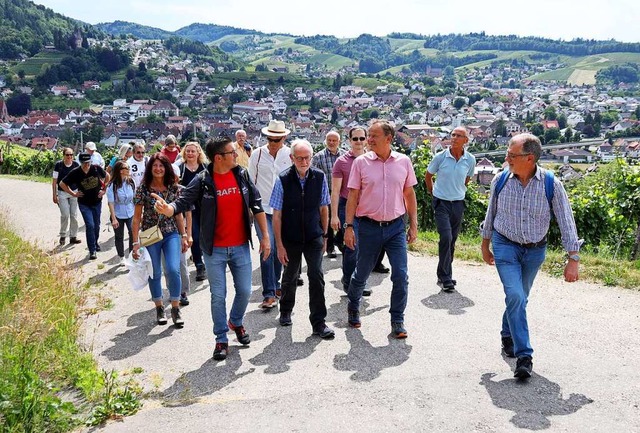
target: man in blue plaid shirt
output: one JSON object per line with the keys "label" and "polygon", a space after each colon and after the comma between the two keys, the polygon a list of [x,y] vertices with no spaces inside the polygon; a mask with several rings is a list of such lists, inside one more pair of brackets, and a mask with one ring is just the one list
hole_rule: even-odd
{"label": "man in blue plaid shirt", "polygon": [[[333,167],[337,159],[345,153],[343,150],[339,149],[340,140],[341,138],[339,133],[333,130],[328,132],[325,138],[325,148],[314,155],[312,161],[312,166],[324,172],[325,176],[325,179],[327,179],[329,190],[331,190],[331,180]],[[327,244],[327,256],[330,258],[336,258],[335,248],[334,233],[331,227],[331,219],[329,222]],[[329,217],[331,214],[331,209],[329,205]]]}

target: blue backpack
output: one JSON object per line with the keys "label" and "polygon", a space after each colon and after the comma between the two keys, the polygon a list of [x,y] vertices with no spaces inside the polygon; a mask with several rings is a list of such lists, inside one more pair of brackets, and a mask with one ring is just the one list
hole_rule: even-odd
{"label": "blue backpack", "polygon": [[[551,220],[553,220],[554,216],[552,210],[552,202],[554,195],[554,173],[550,170],[545,170],[544,187],[550,210]],[[509,177],[510,173],[508,169],[504,169],[499,176],[500,176],[497,181],[495,189],[495,200],[497,201],[499,194],[504,187]]]}

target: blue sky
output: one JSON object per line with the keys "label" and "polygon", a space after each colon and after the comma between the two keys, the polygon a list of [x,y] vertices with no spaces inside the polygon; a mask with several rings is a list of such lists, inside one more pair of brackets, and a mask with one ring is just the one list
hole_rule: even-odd
{"label": "blue sky", "polygon": [[248,0],[122,0],[96,1],[60,0],[34,0],[60,13],[93,24],[118,20],[129,21],[173,31],[195,22],[225,25],[262,31],[304,35],[327,34],[342,37],[353,37],[366,33],[382,36],[394,31],[428,34],[462,33],[484,31],[489,34],[514,34],[522,36],[539,36],[569,40],[574,38],[613,39],[629,42],[640,42],[637,19],[640,15],[640,0],[584,0],[580,1],[552,0],[525,1],[519,0],[460,0],[456,1],[410,0],[322,0],[315,2]]}

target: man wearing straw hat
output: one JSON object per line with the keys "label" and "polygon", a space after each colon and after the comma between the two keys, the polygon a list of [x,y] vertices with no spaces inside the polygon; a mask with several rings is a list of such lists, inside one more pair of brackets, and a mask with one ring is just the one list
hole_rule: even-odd
{"label": "man wearing straw hat", "polygon": [[256,224],[256,232],[260,240],[268,235],[271,241],[271,248],[272,254],[265,260],[261,262],[261,272],[263,301],[259,307],[263,309],[272,309],[276,304],[276,295],[280,295],[280,281],[282,266],[277,257],[276,246],[272,222],[273,210],[269,205],[274,184],[280,173],[291,166],[290,149],[283,143],[291,131],[286,128],[283,121],[271,120],[268,125],[260,130],[267,139],[267,144],[256,149],[250,156],[248,170],[251,181],[255,184],[262,198],[263,208],[266,214],[268,233],[263,233]]}

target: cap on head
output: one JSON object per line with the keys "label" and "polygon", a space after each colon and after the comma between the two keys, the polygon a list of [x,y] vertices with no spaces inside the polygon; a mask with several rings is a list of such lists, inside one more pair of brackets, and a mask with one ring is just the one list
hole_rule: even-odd
{"label": "cap on head", "polygon": [[93,142],[87,142],[85,146],[85,149],[88,150],[96,151],[96,144]]}
{"label": "cap on head", "polygon": [[263,135],[274,137],[283,137],[289,135],[291,131],[285,127],[284,121],[271,120],[267,127],[263,127],[261,131]]}
{"label": "cap on head", "polygon": [[[79,160],[81,164],[92,161],[91,160],[91,155],[85,152],[79,154]],[[95,145],[94,146],[95,148]]]}

